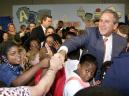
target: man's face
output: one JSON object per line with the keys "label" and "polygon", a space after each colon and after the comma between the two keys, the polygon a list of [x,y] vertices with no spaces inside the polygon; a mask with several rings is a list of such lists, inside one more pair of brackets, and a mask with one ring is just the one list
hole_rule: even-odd
{"label": "man's face", "polygon": [[46,28],[52,24],[52,18],[48,18],[47,16],[46,20],[43,20],[42,23],[45,28]]}
{"label": "man's face", "polygon": [[117,27],[118,24],[116,23],[115,25],[114,22],[115,18],[114,18],[113,14],[109,13],[103,13],[101,17],[100,16],[99,26],[98,24],[99,30],[101,35],[105,36],[109,36]]}

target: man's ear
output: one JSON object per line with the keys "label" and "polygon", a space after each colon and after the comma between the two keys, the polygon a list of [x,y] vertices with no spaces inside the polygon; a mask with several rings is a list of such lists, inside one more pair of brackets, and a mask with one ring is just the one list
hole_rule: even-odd
{"label": "man's ear", "polygon": [[114,30],[116,30],[118,26],[118,23],[114,24]]}

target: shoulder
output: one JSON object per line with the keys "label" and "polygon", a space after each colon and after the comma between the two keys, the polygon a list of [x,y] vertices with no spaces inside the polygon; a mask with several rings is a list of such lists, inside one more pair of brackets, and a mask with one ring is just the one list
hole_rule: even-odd
{"label": "shoulder", "polygon": [[129,59],[129,53],[125,53],[123,54],[122,54],[118,57],[114,58],[110,67],[108,71],[107,69],[107,72],[105,76],[104,80],[103,84],[104,82],[104,85],[108,85],[117,86],[115,85],[122,86],[120,85],[125,86],[129,86],[126,84],[129,84],[129,77],[128,76],[129,72],[128,67],[129,69],[129,62],[128,57]]}
{"label": "shoulder", "polygon": [[113,31],[112,37],[113,35],[113,40],[114,38],[115,42],[119,42],[117,43],[121,42],[121,44],[127,44],[127,42],[126,38],[123,37],[119,35],[114,32]]}
{"label": "shoulder", "polygon": [[11,68],[6,64],[4,63],[2,64],[0,64],[0,71],[3,70],[7,71],[8,70]]}
{"label": "shoulder", "polygon": [[[32,31],[42,30],[42,26],[41,25],[36,27],[31,31],[34,32]],[[36,33],[37,33],[37,32],[36,31]]]}
{"label": "shoulder", "polygon": [[125,41],[127,40],[123,37],[114,32],[113,32],[112,36],[117,39]]}
{"label": "shoulder", "polygon": [[[69,80],[67,83],[67,80],[64,88],[64,96],[74,96],[75,93],[79,91],[79,90],[83,88],[80,84],[78,80],[72,79],[74,80]],[[77,78],[79,77],[74,76]]]}
{"label": "shoulder", "polygon": [[[75,89],[73,88],[77,89],[75,88],[80,88],[81,86],[81,85],[79,81],[80,77],[75,73],[73,71],[67,80],[65,85],[68,89],[72,88]],[[76,84],[76,87],[75,86]]]}
{"label": "shoulder", "polygon": [[89,27],[84,30],[88,31],[98,31],[98,27]]}
{"label": "shoulder", "polygon": [[100,33],[98,27],[89,27],[84,30],[84,34],[87,33],[85,34],[96,35],[100,35]]}

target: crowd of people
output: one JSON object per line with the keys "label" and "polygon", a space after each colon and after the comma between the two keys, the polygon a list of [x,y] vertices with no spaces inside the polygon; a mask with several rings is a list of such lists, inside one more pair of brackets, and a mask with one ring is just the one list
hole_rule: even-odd
{"label": "crowd of people", "polygon": [[15,24],[11,23],[8,24],[7,32],[4,32],[1,28],[0,33],[0,95],[5,96],[95,96],[129,96],[129,80],[128,76],[129,72],[129,59],[129,25],[119,22],[119,17],[117,13],[110,9],[107,9],[102,12],[100,17],[98,21],[98,25],[94,25],[90,27],[86,27],[86,29],[82,32],[73,26],[64,27],[64,23],[62,20],[58,21],[57,28],[52,27],[52,16],[48,15],[43,16],[39,25],[35,24],[34,22],[30,22],[27,27],[21,24],[19,32],[16,32]]}

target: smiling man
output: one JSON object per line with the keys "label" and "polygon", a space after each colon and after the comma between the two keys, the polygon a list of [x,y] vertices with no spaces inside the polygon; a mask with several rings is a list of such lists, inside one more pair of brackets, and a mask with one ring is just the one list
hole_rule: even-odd
{"label": "smiling man", "polygon": [[[63,56],[72,51],[76,50],[77,48],[81,48],[83,47],[85,51],[84,50],[83,54],[89,53],[87,54],[91,54],[97,58],[98,66],[97,72],[95,77],[97,77],[94,79],[99,80],[100,78],[101,68],[103,63],[106,61],[111,61],[112,59],[113,58],[119,56],[119,54],[124,50],[122,49],[126,48],[127,42],[124,38],[116,34],[114,31],[117,27],[118,26],[119,18],[118,14],[112,10],[108,9],[105,9],[101,14],[99,23],[98,28],[96,27],[87,28],[82,35],[78,36],[66,41],[59,50],[58,52],[62,54],[64,54],[59,56]],[[103,39],[106,38],[107,38],[106,44],[105,45]]]}

